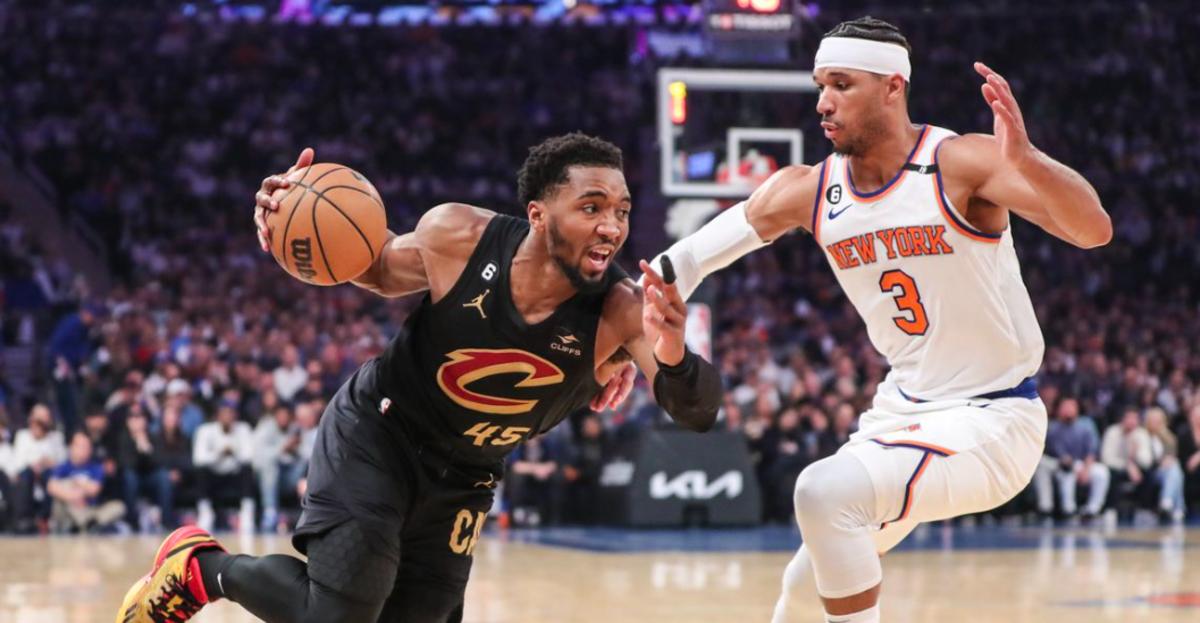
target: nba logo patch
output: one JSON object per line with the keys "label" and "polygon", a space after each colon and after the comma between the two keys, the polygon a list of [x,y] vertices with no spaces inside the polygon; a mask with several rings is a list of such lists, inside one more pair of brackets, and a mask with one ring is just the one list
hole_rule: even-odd
{"label": "nba logo patch", "polygon": [[392,403],[391,398],[384,397],[379,404],[379,410],[381,414],[386,414],[387,411]]}
{"label": "nba logo patch", "polygon": [[909,426],[904,429],[907,432],[915,432],[921,429],[921,423],[917,423]]}

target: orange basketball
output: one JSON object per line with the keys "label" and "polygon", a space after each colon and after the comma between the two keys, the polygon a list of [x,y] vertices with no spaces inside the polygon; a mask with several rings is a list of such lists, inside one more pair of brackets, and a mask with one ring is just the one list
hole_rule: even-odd
{"label": "orange basketball", "polygon": [[372,264],[381,251],[386,239],[386,212],[379,194],[365,176],[343,165],[331,163],[315,163],[286,176],[293,186],[275,192],[273,198],[279,202],[279,210],[267,213],[267,224],[270,231],[271,251],[277,262],[288,272],[302,281],[316,285],[333,285],[343,283],[360,275]]}

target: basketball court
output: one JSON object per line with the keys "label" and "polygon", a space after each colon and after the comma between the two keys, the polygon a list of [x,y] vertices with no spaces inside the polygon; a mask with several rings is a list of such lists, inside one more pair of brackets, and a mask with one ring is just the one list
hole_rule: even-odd
{"label": "basketball court", "polygon": [[[1111,532],[1087,529],[957,528],[934,526],[919,530],[885,559],[884,621],[896,622],[971,620],[976,622],[1071,623],[1102,621],[1180,623],[1200,618],[1200,529],[1123,529]],[[739,622],[769,621],[780,577],[799,538],[791,528],[769,527],[743,530],[637,531],[604,528],[489,531],[476,550],[476,562],[467,594],[467,623],[590,623]],[[124,591],[144,570],[160,541],[151,537],[56,537],[0,539],[0,623],[110,623]],[[294,553],[286,537],[250,537],[244,540],[226,534],[222,540],[233,550],[249,553]],[[194,619],[200,623],[256,621],[231,603],[217,603]],[[820,621],[821,612],[814,599],[809,621]]]}

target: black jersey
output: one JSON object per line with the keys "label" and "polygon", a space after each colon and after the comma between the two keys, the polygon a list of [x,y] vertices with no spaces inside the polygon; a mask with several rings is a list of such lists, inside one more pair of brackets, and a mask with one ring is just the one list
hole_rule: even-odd
{"label": "black jersey", "polygon": [[615,263],[609,267],[603,293],[579,293],[557,307],[551,315],[537,324],[527,324],[512,302],[510,280],[512,258],[531,229],[527,220],[497,215],[489,223],[458,280],[440,301],[434,303],[428,294],[382,356],[378,380],[390,403],[385,410],[385,419],[451,450],[457,462],[490,463],[502,458],[525,439],[550,429],[572,412],[586,405],[600,389],[594,378],[594,344],[608,289],[626,275]]}

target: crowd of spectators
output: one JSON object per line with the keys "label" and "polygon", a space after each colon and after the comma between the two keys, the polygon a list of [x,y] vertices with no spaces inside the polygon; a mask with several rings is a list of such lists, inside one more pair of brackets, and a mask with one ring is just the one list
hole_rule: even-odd
{"label": "crowd of spectators", "polygon": [[[635,55],[638,26],[332,28],[272,23],[231,23],[134,8],[112,10],[100,21],[90,3],[14,3],[0,12],[0,44],[0,128],[22,166],[35,167],[52,181],[60,209],[83,216],[109,243],[116,286],[94,294],[0,211],[4,299],[0,347],[36,345],[39,355],[32,389],[18,397],[0,369],[0,524],[11,530],[155,529],[184,521],[275,530],[294,518],[318,418],[341,379],[384,348],[415,301],[386,301],[349,287],[311,288],[288,278],[254,244],[249,209],[258,178],[286,166],[301,146],[313,144],[321,160],[377,163],[368,173],[387,201],[392,230],[406,231],[425,208],[447,200],[467,201],[513,213],[514,173],[529,146],[548,135],[578,129],[609,138],[625,150],[634,198],[656,201],[642,161],[654,158],[654,67],[669,60]],[[1011,79],[1035,144],[1075,167],[1095,185],[1115,221],[1116,239],[1101,251],[1078,251],[1023,223],[1013,225],[1025,277],[1048,343],[1039,389],[1053,417],[1045,459],[1028,493],[1006,510],[1091,516],[1107,508],[1153,510],[1174,521],[1200,508],[1200,303],[1200,220],[1188,201],[1200,178],[1200,121],[1189,115],[1200,91],[1190,73],[1200,54],[1184,33],[1197,31],[1197,14],[1174,5],[1092,3],[1029,20],[1025,10],[956,13],[950,23],[936,13],[879,14],[900,25],[915,49],[912,117],[965,131],[990,131],[991,119],[969,65],[986,59]],[[789,237],[710,279],[698,296],[715,303],[714,352],[728,389],[721,426],[746,437],[764,493],[764,519],[788,522],[795,475],[845,442],[887,370],[815,246],[802,234]],[[503,503],[517,523],[586,522],[598,515],[596,491],[606,455],[640,429],[661,422],[642,385],[618,411],[579,416],[513,455]],[[806,154],[825,154],[818,132],[807,132]],[[852,16],[827,9],[817,17],[825,27]],[[815,36],[798,45],[810,56]]]}

